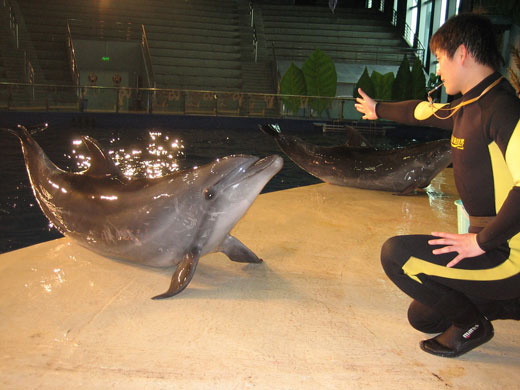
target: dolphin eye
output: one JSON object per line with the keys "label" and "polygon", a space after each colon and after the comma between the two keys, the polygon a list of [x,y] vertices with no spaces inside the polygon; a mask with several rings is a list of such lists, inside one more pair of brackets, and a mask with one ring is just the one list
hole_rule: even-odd
{"label": "dolphin eye", "polygon": [[206,200],[212,200],[214,198],[214,194],[213,190],[206,188],[203,192],[204,196]]}

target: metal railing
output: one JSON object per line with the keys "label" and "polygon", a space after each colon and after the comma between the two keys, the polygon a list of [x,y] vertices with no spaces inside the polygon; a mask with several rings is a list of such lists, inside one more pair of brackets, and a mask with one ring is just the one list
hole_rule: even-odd
{"label": "metal railing", "polygon": [[[408,43],[413,50],[415,50],[417,56],[420,58],[423,66],[427,65],[425,63],[426,59],[425,57],[426,51],[423,45],[420,41],[417,33],[414,33],[410,27],[405,21],[404,26],[403,39]],[[393,9],[392,18],[392,26],[398,26],[398,16],[397,12]]]}
{"label": "metal railing", "polygon": [[148,83],[148,87],[152,88],[156,88],[156,80],[150,53],[149,45],[145,28],[144,24],[142,25],[141,44],[141,48],[147,79]]}
{"label": "metal railing", "polygon": [[[86,22],[80,19],[67,19],[67,44],[70,68],[74,85],[79,87],[81,82],[80,77],[80,72],[73,41],[73,33],[76,38],[80,37],[98,40],[106,40],[139,41],[146,75],[147,87],[152,88],[156,88],[156,81],[155,74],[153,69],[149,45],[146,30],[144,24],[136,24],[128,21],[110,20],[99,20],[95,22]],[[77,94],[84,100],[84,88],[78,88]]]}
{"label": "metal railing", "polygon": [[[387,64],[392,65],[398,64],[402,59],[403,55],[407,55],[411,59],[416,56],[422,56],[422,51],[413,48],[386,46],[379,46],[373,45],[361,48],[360,45],[338,43],[336,44],[328,44],[327,48],[323,50],[334,59],[336,54],[340,56],[342,60],[351,63],[366,63],[383,65]],[[273,51],[276,52],[277,59],[289,59],[293,60],[297,59],[304,60],[311,54],[312,50],[303,48],[297,49],[293,48],[289,48],[289,55],[284,55],[283,51],[288,48],[276,46],[272,41]]]}
{"label": "metal railing", "polygon": [[33,84],[34,86],[35,80],[35,73],[31,63],[28,58],[27,54],[24,50],[24,62],[25,82],[30,85],[31,85],[30,91],[31,101],[34,101],[35,97],[35,90]]}
{"label": "metal railing", "polygon": [[67,20],[67,48],[69,60],[70,69],[72,78],[74,85],[79,86],[80,84],[80,73],[75,54],[75,51],[72,37],[71,26],[70,24],[71,20]]}
{"label": "metal railing", "polygon": [[255,64],[257,62],[258,58],[258,40],[256,31],[256,27],[254,19],[254,6],[252,1],[249,1],[250,22],[250,26],[252,30],[252,36],[253,52]]}
{"label": "metal railing", "polygon": [[[19,30],[20,30],[19,24],[16,15],[16,11],[12,4],[11,4],[9,0],[2,0],[1,4],[7,11],[9,22],[9,29],[13,36],[14,44],[16,48],[23,52],[23,63],[24,61],[23,70],[23,79],[29,84],[33,84],[35,81],[35,73],[34,68],[29,58],[27,51],[22,48],[20,42]],[[34,99],[34,89],[31,94]]]}
{"label": "metal railing", "polygon": [[[214,91],[148,88],[105,87],[99,86],[73,86],[38,84],[0,82],[0,110],[70,112],[97,112],[190,115],[285,118],[300,118],[330,120],[358,120],[362,116],[354,109],[354,97],[326,97],[272,94],[230,91]],[[284,98],[298,98],[302,103],[297,113],[288,112],[284,104]],[[320,99],[324,99],[329,103],[328,108],[319,114],[313,110],[313,103]],[[37,92],[35,100],[24,100],[21,96],[32,88]],[[71,90],[80,90],[78,96],[70,94]],[[71,100],[71,96],[76,96],[76,100]]]}
{"label": "metal railing", "polygon": [[12,5],[9,0],[2,0],[2,4],[3,6],[7,11],[9,22],[9,29],[13,35],[14,41],[15,39],[15,44],[16,48],[20,48],[19,41],[19,24],[18,24],[14,9]]}

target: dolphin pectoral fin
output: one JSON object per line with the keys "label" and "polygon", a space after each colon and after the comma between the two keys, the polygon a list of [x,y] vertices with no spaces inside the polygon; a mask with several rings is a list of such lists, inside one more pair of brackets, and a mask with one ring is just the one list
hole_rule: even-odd
{"label": "dolphin pectoral fin", "polygon": [[229,234],[222,244],[220,250],[228,256],[232,261],[246,263],[261,263],[263,260],[257,257],[253,252],[237,239]]}
{"label": "dolphin pectoral fin", "polygon": [[193,276],[199,260],[200,251],[193,251],[186,253],[181,262],[177,266],[173,275],[172,276],[171,283],[169,289],[164,293],[153,297],[154,300],[167,298],[175,295],[179,293],[185,289],[190,282]]}

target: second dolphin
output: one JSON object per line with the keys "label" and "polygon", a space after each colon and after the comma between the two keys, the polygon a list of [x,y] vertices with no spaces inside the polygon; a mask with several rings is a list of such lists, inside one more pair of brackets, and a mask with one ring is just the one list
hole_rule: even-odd
{"label": "second dolphin", "polygon": [[261,125],[259,129],[273,137],[282,151],[301,168],[325,182],[332,184],[366,189],[392,191],[402,195],[409,194],[418,188],[423,188],[428,186],[434,177],[451,163],[451,148],[449,140],[444,139],[388,150],[382,150],[372,147],[360,147],[344,145],[336,146],[319,146],[308,143],[296,136],[284,135],[278,125]]}

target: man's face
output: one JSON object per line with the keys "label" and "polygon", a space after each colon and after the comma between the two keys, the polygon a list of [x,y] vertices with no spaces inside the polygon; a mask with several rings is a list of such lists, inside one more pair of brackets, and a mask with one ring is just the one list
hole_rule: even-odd
{"label": "man's face", "polygon": [[438,61],[438,64],[436,73],[440,76],[447,94],[451,95],[455,95],[461,92],[460,84],[459,65],[457,60],[457,55],[460,48],[456,52],[452,59],[449,57],[446,51],[442,50],[438,50],[434,53]]}

